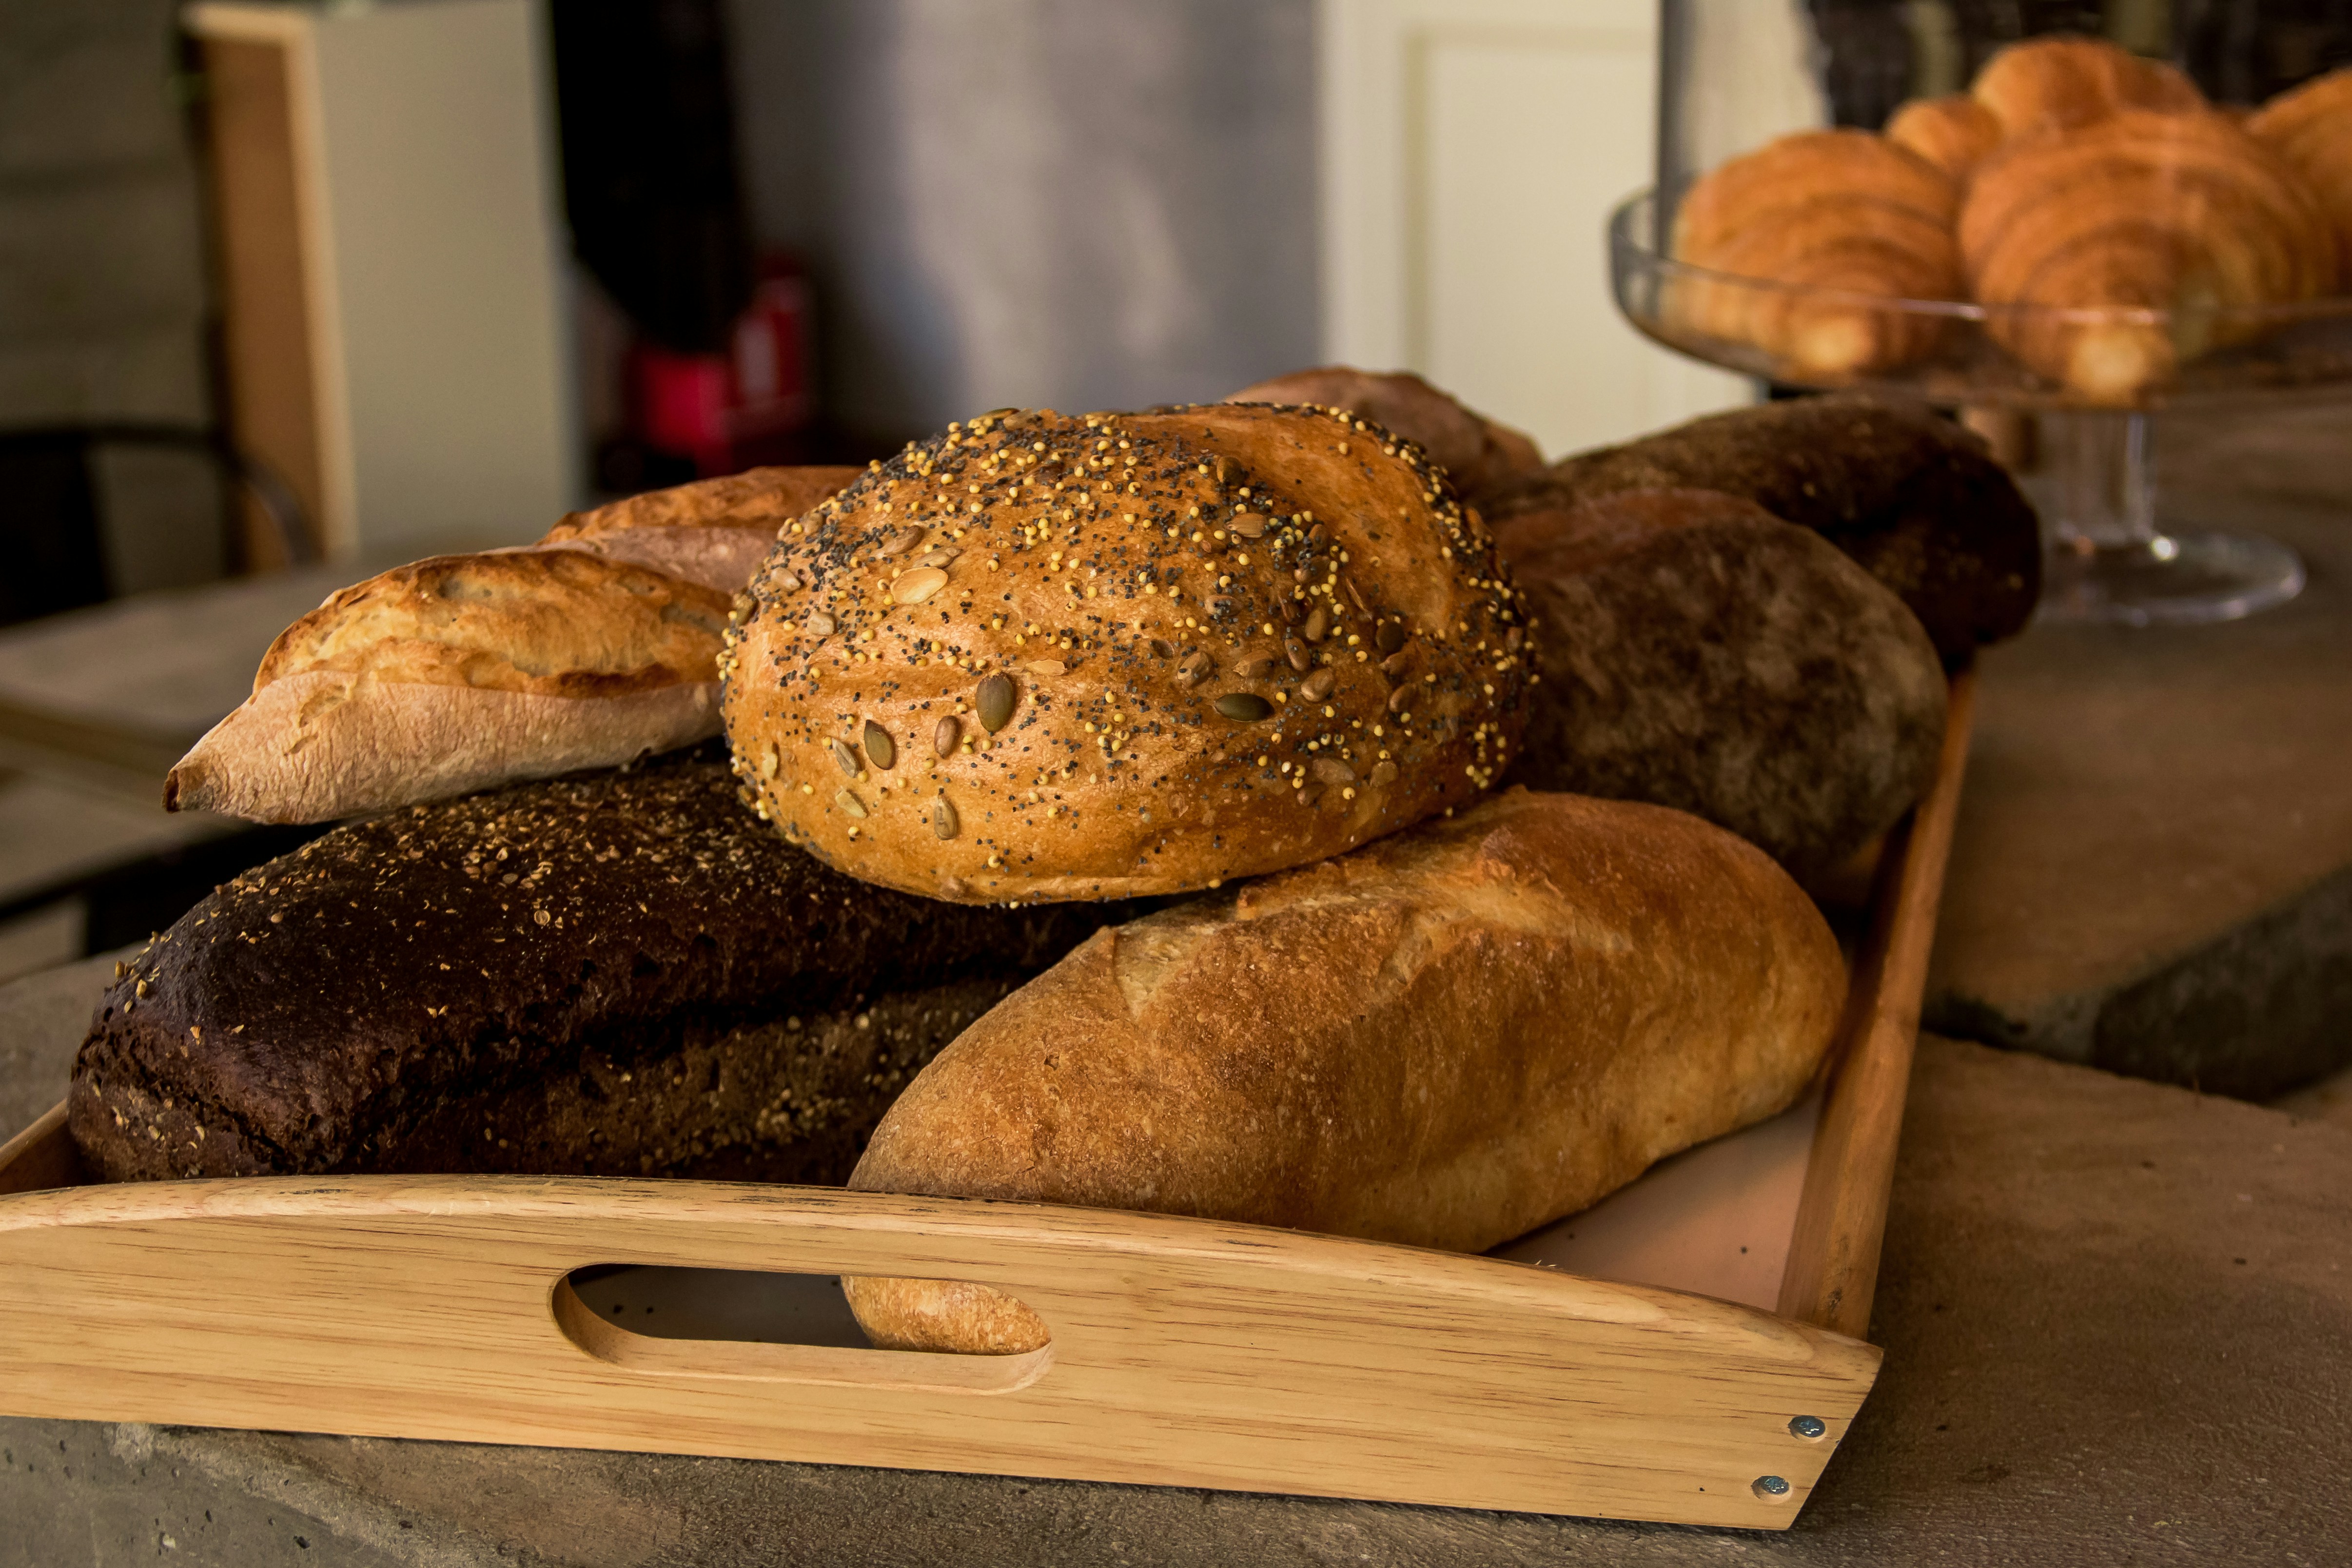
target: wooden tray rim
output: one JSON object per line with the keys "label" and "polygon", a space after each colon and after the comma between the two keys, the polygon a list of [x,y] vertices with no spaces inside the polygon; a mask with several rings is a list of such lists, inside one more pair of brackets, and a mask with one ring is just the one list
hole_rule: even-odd
{"label": "wooden tray rim", "polygon": [[[1779,1313],[1656,1287],[1584,1278],[1546,1266],[1193,1217],[734,1183],[591,1177],[395,1176],[233,1178],[114,1185],[82,1184],[60,1104],[0,1148],[0,1261],[10,1239],[86,1233],[267,1234],[285,1228],[574,1225],[684,1228],[751,1247],[781,1241],[842,1265],[809,1272],[887,1272],[998,1284],[1025,1297],[1040,1289],[1034,1262],[1046,1253],[1079,1269],[1104,1263],[1254,1279],[1265,1288],[1377,1289],[1544,1319],[1563,1358],[1585,1352],[1578,1329],[1665,1333],[1685,1360],[1720,1355],[1794,1365],[1827,1356],[1860,1402],[1875,1375],[1879,1353],[1864,1342],[1936,907],[1949,847],[1973,705],[1974,678],[1964,671],[1952,683],[1950,716],[1935,784],[1882,855],[1870,935],[1857,961],[1784,1272]],[[915,1357],[883,1351],[791,1354],[812,1347],[737,1345],[732,1363],[695,1341],[683,1352],[585,1316],[560,1276],[548,1284],[547,1313],[578,1352],[625,1375],[663,1379],[671,1387],[760,1382],[952,1397],[1030,1390],[1064,1354],[1064,1337],[1028,1358]],[[1038,1465],[1008,1470],[981,1455],[963,1464],[934,1445],[920,1447],[924,1467],[1220,1486],[1506,1508],[1542,1505],[1436,1485],[1402,1485],[1391,1470],[1335,1479],[1197,1469]],[[1785,1528],[1797,1510],[1766,1508],[1662,1498],[1651,1506],[1567,1509],[1614,1516]],[[573,1263],[678,1263],[679,1248],[659,1241],[614,1244]],[[1851,1416],[1850,1408],[1812,1448],[1818,1463],[1789,1465],[1788,1501],[1801,1504]],[[770,1452],[690,1438],[671,1451]],[[0,1407],[20,1404],[0,1357]],[[336,1429],[375,1433],[385,1422],[338,1418]],[[572,1434],[586,1446],[664,1447],[658,1442],[604,1443],[593,1434]],[[441,1436],[396,1420],[384,1436]],[[863,1452],[843,1462],[898,1463],[888,1453]],[[24,1413],[89,1416],[89,1412],[46,1408]]]}

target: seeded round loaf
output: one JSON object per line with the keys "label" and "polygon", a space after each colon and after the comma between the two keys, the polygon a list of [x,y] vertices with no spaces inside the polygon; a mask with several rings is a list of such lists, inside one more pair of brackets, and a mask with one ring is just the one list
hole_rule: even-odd
{"label": "seeded round loaf", "polygon": [[1211,405],[1127,416],[1002,412],[913,446],[787,527],[739,610],[720,662],[723,719],[740,777],[784,836],[845,872],[888,886],[964,902],[1091,900],[1182,891],[1324,858],[1475,797],[1515,756],[1523,709],[1522,614],[1489,538],[1421,452],[1353,416],[1322,409]]}

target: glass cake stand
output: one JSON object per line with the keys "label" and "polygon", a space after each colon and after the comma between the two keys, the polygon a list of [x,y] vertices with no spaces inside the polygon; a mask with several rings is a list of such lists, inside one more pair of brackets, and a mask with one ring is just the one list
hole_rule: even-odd
{"label": "glass cake stand", "polygon": [[[1949,408],[2035,415],[2039,422],[2040,474],[2024,479],[2043,513],[2047,552],[2041,619],[2057,622],[2190,626],[2243,616],[2294,598],[2305,582],[2302,563],[2289,547],[2252,532],[2158,522],[2154,473],[2156,417],[2352,393],[2352,298],[2252,310],[2177,312],[2002,307],[1801,289],[1697,268],[1663,253],[1656,198],[1646,191],[1624,202],[1612,215],[1608,234],[1614,299],[1630,323],[1660,344],[1722,367],[1803,390],[1856,390]],[[2168,342],[2230,344],[2195,355],[2122,403],[2087,397],[2030,370],[2003,345],[2031,333],[2115,327]],[[1910,345],[1890,362],[1842,369],[1694,329],[1691,317],[1737,315],[1752,309],[1818,325],[1817,341],[1861,336]]]}
{"label": "glass cake stand", "polygon": [[[1909,103],[1974,91],[2001,53],[2029,39],[2108,53],[2101,68],[2136,104],[2200,96],[2218,113],[2236,115],[2352,57],[2352,16],[2305,6],[2182,6],[2158,0],[2108,0],[2104,5],[1991,5],[1944,0],[1662,0],[1654,192],[1633,197],[1613,215],[1608,234],[1616,300],[1629,321],[1651,338],[1698,359],[1798,388],[1863,390],[1970,412],[1970,423],[2038,426],[2041,471],[2021,476],[2046,519],[2045,619],[2083,622],[2191,624],[2238,617],[2288,600],[2304,585],[2303,565],[2288,548],[2252,533],[2158,520],[2154,473],[2155,432],[2167,422],[2261,402],[2352,394],[2352,299],[2320,300],[2291,307],[2184,311],[2002,307],[1800,289],[1696,268],[1668,255],[1675,203],[1710,171],[1788,132],[1839,128],[1880,132]],[[2110,332],[2135,353],[2133,374],[2104,378],[2129,393],[2095,399],[2035,373],[2014,350],[2069,331]],[[1742,321],[1751,306],[1780,323],[1805,322],[1814,353],[1773,353],[1692,325]],[[2101,89],[2063,73],[2040,76],[2053,105],[2089,106]],[[2068,353],[2027,355],[2079,384],[2097,384]],[[1787,342],[1780,331],[1748,330],[1744,336]]]}

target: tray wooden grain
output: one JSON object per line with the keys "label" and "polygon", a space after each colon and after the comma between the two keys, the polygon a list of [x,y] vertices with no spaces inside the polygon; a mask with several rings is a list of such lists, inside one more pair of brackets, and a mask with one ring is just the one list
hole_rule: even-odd
{"label": "tray wooden grain", "polygon": [[[1883,857],[1876,907],[1814,1139],[1782,1285],[1781,1312],[1509,1261],[1174,1216],[707,1182],[384,1175],[85,1185],[58,1107],[0,1151],[0,1411],[19,1415],[706,1454],[1298,1493],[1769,1529],[1791,1522],[1874,1380],[1880,1358],[1864,1331],[1927,952],[1966,745],[1973,683],[1961,677],[1936,787]],[[596,1316],[566,1280],[572,1270],[600,1264],[968,1279],[1013,1291],[1045,1317],[1054,1340],[1027,1356],[974,1357],[646,1336]]]}

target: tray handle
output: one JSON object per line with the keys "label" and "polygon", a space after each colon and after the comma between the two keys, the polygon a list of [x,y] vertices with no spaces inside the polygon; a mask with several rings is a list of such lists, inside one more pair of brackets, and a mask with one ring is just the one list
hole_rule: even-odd
{"label": "tray handle", "polygon": [[556,1327],[575,1347],[609,1366],[632,1374],[984,1394],[1006,1393],[1030,1386],[1044,1375],[1055,1357],[1052,1342],[1020,1355],[998,1355],[897,1352],[832,1345],[781,1343],[716,1338],[675,1339],[641,1334],[599,1317],[579,1296],[567,1277],[555,1283],[551,1303]]}

